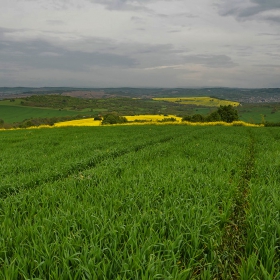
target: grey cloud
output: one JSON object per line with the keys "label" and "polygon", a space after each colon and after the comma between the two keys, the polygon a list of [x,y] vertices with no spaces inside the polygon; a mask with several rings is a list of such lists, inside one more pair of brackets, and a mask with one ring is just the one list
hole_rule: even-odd
{"label": "grey cloud", "polygon": [[168,33],[177,33],[181,31],[182,30],[172,30],[168,31]]}
{"label": "grey cloud", "polygon": [[280,34],[274,33],[258,33],[259,36],[279,36]]}
{"label": "grey cloud", "polygon": [[5,35],[14,33],[21,32],[29,30],[30,29],[18,29],[6,28],[0,27],[0,36],[1,36],[0,38],[3,38]]}
{"label": "grey cloud", "polygon": [[55,25],[53,26],[59,25],[63,25],[66,23],[60,20],[47,20],[46,22],[51,25]]}
{"label": "grey cloud", "polygon": [[[154,1],[156,0],[87,0],[90,2],[100,4],[104,6],[109,10],[149,10],[142,4],[144,3]],[[48,9],[50,9],[49,8],[51,4],[52,9],[61,10],[66,10],[70,7],[74,7],[79,8],[80,6],[79,1],[73,0],[19,0],[17,1],[22,1],[39,2],[43,8]]]}
{"label": "grey cloud", "polygon": [[109,53],[132,58],[140,64],[134,66],[137,68],[141,68],[154,67],[162,65],[166,65],[179,64],[183,58],[183,55],[190,51],[189,49],[179,48],[175,48],[173,44],[159,44],[132,42],[128,43],[124,42],[122,43],[108,39],[100,38],[83,38],[77,42],[69,44],[69,48],[72,50],[83,49],[84,52],[90,52]]}
{"label": "grey cloud", "polygon": [[136,60],[131,58],[128,56],[109,53],[89,52],[73,51],[54,46],[44,41],[38,40],[23,42],[0,42],[0,63],[11,63],[16,64],[20,67],[34,67],[40,69],[60,69],[74,71],[85,71],[95,66],[108,67],[112,67],[116,66],[121,67],[134,67],[138,64]]}
{"label": "grey cloud", "polygon": [[259,19],[279,23],[280,21],[278,16],[264,16],[263,13],[266,12],[272,12],[280,9],[280,1],[278,0],[233,0],[227,1],[229,0],[223,0],[220,6],[220,15],[225,16],[231,15],[235,17],[239,20],[252,19]]}
{"label": "grey cloud", "polygon": [[262,67],[276,69],[280,69],[280,65],[272,64],[256,64],[253,66],[260,68]]}
{"label": "grey cloud", "polygon": [[198,55],[193,55],[185,56],[184,59],[185,63],[199,64],[207,67],[214,68],[229,68],[239,65],[235,63],[234,63],[230,57],[225,55],[206,55],[200,54]]}
{"label": "grey cloud", "polygon": [[[103,53],[104,52],[114,53],[114,54],[134,56],[145,54],[153,54],[155,55],[160,54],[164,54],[166,57],[166,54],[181,53],[182,49],[179,50],[174,48],[173,44],[158,44],[146,43],[132,42],[128,43],[124,42],[117,42],[113,40],[105,38],[82,37],[79,41],[69,44],[69,48],[73,49],[80,48],[87,52],[95,51]],[[142,28],[138,30],[142,30]]]}
{"label": "grey cloud", "polygon": [[155,14],[159,17],[166,18],[196,18],[199,16],[189,13],[176,13],[174,14]]}
{"label": "grey cloud", "polygon": [[164,18],[168,18],[169,16],[170,15],[162,14],[157,14],[158,17]]}
{"label": "grey cloud", "polygon": [[139,47],[137,49],[137,53],[143,54],[148,53],[160,53],[164,52],[164,53],[168,52],[168,54],[171,49],[172,51],[173,46],[170,44],[163,44],[159,45],[157,44],[153,45],[145,44],[147,45],[141,44],[143,45],[139,45]]}
{"label": "grey cloud", "polygon": [[93,3],[97,3],[103,5],[109,10],[125,10],[140,11],[138,10],[147,11],[151,11],[143,5],[144,3],[152,1],[153,0],[88,0]]}
{"label": "grey cloud", "polygon": [[68,10],[70,6],[71,7],[74,7],[79,8],[79,1],[73,0],[18,0],[16,1],[29,2],[35,2],[39,3],[42,8],[46,10],[52,9],[59,10]]}
{"label": "grey cloud", "polygon": [[192,18],[196,18],[199,16],[189,13],[178,13],[180,14],[175,14],[175,16],[182,17]]}
{"label": "grey cloud", "polygon": [[265,19],[265,20],[277,23],[279,24],[280,22],[280,16],[267,16],[263,18]]}
{"label": "grey cloud", "polygon": [[250,0],[254,3],[258,5],[259,9],[259,10],[264,11],[278,9],[280,9],[280,4],[279,0]]}
{"label": "grey cloud", "polygon": [[138,22],[143,22],[144,21],[143,18],[135,16],[132,16],[131,19],[131,21]]}
{"label": "grey cloud", "polygon": [[267,53],[265,54],[271,57],[278,58],[280,58],[280,54],[278,53]]}

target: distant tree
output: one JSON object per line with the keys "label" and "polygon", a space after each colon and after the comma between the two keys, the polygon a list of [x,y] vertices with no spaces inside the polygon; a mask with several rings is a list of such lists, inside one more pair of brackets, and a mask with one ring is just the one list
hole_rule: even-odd
{"label": "distant tree", "polygon": [[209,115],[206,117],[206,121],[208,122],[212,122],[221,121],[221,117],[219,113],[216,111],[213,112]]}
{"label": "distant tree", "polygon": [[99,115],[95,116],[94,115],[94,120],[102,120],[102,117]]}
{"label": "distant tree", "polygon": [[103,117],[102,124],[116,124],[123,123],[127,122],[127,119],[124,117],[123,117],[116,115],[110,114],[108,114]]}
{"label": "distant tree", "polygon": [[158,120],[158,122],[176,122],[177,121],[176,118],[171,117],[169,118],[163,118],[162,120]]}
{"label": "distant tree", "polygon": [[182,117],[182,121],[191,121],[192,117],[191,115],[187,115]]}
{"label": "distant tree", "polygon": [[191,122],[204,122],[205,121],[204,117],[200,114],[194,114],[191,118]]}
{"label": "distant tree", "polygon": [[221,121],[227,122],[230,123],[239,119],[238,112],[233,106],[229,105],[225,106],[220,106],[217,111],[217,112],[221,117]]}
{"label": "distant tree", "polygon": [[2,119],[0,119],[0,126],[1,128],[4,124],[4,120]]}

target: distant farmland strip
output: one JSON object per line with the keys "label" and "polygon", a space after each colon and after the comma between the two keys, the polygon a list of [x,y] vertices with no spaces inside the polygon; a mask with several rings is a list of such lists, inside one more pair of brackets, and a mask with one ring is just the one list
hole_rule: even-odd
{"label": "distant farmland strip", "polygon": [[207,97],[171,97],[166,97],[164,98],[153,98],[153,100],[159,101],[163,101],[181,104],[185,104],[201,106],[212,107],[219,107],[220,105],[224,106],[227,105],[238,106],[240,102],[236,102],[227,100],[223,100],[215,98]]}
{"label": "distant farmland strip", "polygon": [[45,108],[39,108],[29,107],[19,106],[1,105],[1,102],[0,104],[0,118],[4,120],[6,124],[7,123],[11,123],[26,120],[24,119],[39,118],[47,118],[65,116],[74,116],[80,114],[80,112],[67,110],[61,110]]}

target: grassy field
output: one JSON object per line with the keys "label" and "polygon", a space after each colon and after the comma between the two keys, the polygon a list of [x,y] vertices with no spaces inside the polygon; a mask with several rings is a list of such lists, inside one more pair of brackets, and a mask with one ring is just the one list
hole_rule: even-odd
{"label": "grassy field", "polygon": [[[21,106],[1,105],[0,103],[0,118],[4,120],[6,124],[7,123],[11,123],[26,120],[24,119],[39,118],[49,118],[54,117],[71,116],[75,116],[79,114],[81,114],[81,112],[75,111],[65,110],[59,110],[46,108],[42,108],[26,107]],[[93,113],[89,111],[87,112],[82,112],[83,115],[91,114]]]}
{"label": "grassy field", "polygon": [[[73,116],[81,115],[82,116],[112,113],[124,116],[127,115],[156,115],[160,114],[181,116],[197,114],[207,115],[216,109],[220,105],[236,105],[239,103],[207,97],[173,98],[156,98],[155,100],[149,99],[117,98],[91,99],[85,99],[68,97],[57,95],[53,96],[49,95],[43,96],[35,96],[22,99],[3,100],[0,101],[0,117],[6,124],[16,122],[21,122],[28,119]],[[240,116],[240,120],[253,123],[260,123],[264,120],[270,122],[280,122],[280,108],[279,103],[263,104],[252,104],[248,103],[237,107]]]}
{"label": "grassy field", "polygon": [[280,243],[279,197],[280,131],[275,128],[174,126],[136,126],[78,127],[28,130],[0,131],[1,162],[0,169],[1,180],[0,185],[0,279],[6,279],[245,279],[280,279],[279,249]]}
{"label": "grassy field", "polygon": [[237,106],[240,104],[237,102],[227,100],[223,100],[215,98],[207,97],[176,97],[174,98],[168,97],[164,98],[153,98],[153,100],[160,101],[165,101],[175,103],[193,105],[201,106],[214,107],[224,106],[228,105]]}
{"label": "grassy field", "polygon": [[241,119],[247,122],[257,123],[261,123],[263,119],[264,120],[270,122],[280,122],[280,112],[279,110],[275,110],[275,112],[271,106],[255,106],[257,107],[248,106],[247,108],[242,107],[238,108],[240,119]]}

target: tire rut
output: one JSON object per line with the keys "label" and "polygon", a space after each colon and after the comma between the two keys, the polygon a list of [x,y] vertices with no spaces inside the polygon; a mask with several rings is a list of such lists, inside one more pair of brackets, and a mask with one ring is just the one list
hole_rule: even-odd
{"label": "tire rut", "polygon": [[224,225],[224,233],[220,247],[218,249],[217,255],[220,257],[219,262],[217,279],[240,279],[238,268],[240,266],[242,257],[245,255],[246,233],[247,226],[246,221],[246,211],[248,208],[248,203],[249,183],[251,178],[255,160],[255,141],[251,131],[248,131],[249,135],[249,142],[247,156],[241,168],[243,169],[242,175],[238,184],[235,195],[232,202],[233,208],[229,221]]}
{"label": "tire rut", "polygon": [[10,186],[7,188],[3,187],[0,189],[0,193],[1,201],[12,195],[16,195],[23,190],[35,188],[45,183],[51,183],[66,178],[70,175],[72,175],[78,172],[82,172],[95,167],[100,164],[106,160],[110,159],[115,159],[127,154],[140,151],[146,148],[159,144],[168,142],[174,139],[176,136],[169,136],[154,142],[150,142],[132,147],[131,149],[127,149],[116,151],[94,158],[89,159],[86,163],[78,163],[73,166],[63,173],[57,174],[51,176],[46,179],[31,181],[18,187],[11,188]]}

